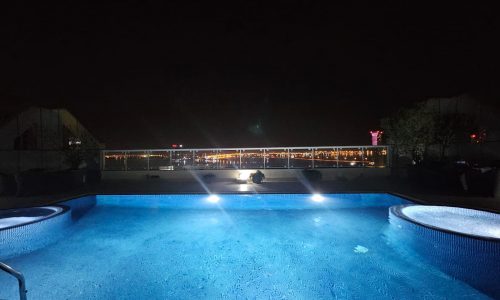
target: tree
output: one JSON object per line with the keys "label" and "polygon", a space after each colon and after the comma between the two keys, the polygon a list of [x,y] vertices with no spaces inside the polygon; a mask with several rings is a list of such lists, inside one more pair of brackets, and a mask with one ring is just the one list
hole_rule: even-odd
{"label": "tree", "polygon": [[387,143],[393,145],[395,156],[407,156],[418,162],[428,155],[428,147],[431,145],[439,145],[440,149],[439,158],[442,161],[445,157],[446,149],[453,143],[457,142],[461,136],[465,136],[474,126],[474,122],[473,118],[459,112],[443,113],[430,109],[426,102],[421,102],[412,107],[400,109],[396,115],[381,120],[381,126],[385,133],[387,139]]}
{"label": "tree", "polygon": [[446,149],[452,144],[458,141],[461,137],[465,137],[469,131],[473,129],[475,121],[470,117],[464,114],[458,113],[451,113],[443,114],[435,113],[434,119],[435,132],[434,143],[440,145],[440,160],[443,160],[445,157]]}
{"label": "tree", "polygon": [[381,120],[381,126],[385,133],[386,137],[388,143],[394,145],[394,154],[397,156],[408,156],[417,162],[423,159],[426,154],[428,146],[433,142],[435,134],[435,118],[433,113],[428,109],[424,103],[419,103],[413,107],[400,109],[397,114],[392,117],[386,118]]}

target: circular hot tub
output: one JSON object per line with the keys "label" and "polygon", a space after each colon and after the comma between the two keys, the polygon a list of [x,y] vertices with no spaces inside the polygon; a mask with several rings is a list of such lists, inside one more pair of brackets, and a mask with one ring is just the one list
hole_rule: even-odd
{"label": "circular hot tub", "polygon": [[30,252],[43,247],[59,239],[64,233],[71,223],[71,215],[67,206],[46,206],[44,207],[39,207],[4,210],[0,210],[0,259],[4,259]]}
{"label": "circular hot tub", "polygon": [[13,209],[0,211],[0,230],[28,224],[42,220],[56,215],[64,210],[64,208],[59,206],[49,206],[45,207],[37,207],[29,208]]}
{"label": "circular hot tub", "polygon": [[446,232],[458,234],[473,238],[488,240],[495,240],[500,241],[500,215],[494,213],[470,209],[456,207],[440,206],[408,205],[402,205],[400,206],[394,206],[390,208],[390,213],[398,217],[406,220],[429,228]]}
{"label": "circular hot tub", "polygon": [[464,208],[441,206],[409,205],[398,205],[389,208],[389,214],[390,228],[388,236],[396,247],[406,249],[409,253],[413,253],[430,262],[446,273],[475,287],[494,297],[500,297],[500,287],[497,283],[500,273],[500,214]]}

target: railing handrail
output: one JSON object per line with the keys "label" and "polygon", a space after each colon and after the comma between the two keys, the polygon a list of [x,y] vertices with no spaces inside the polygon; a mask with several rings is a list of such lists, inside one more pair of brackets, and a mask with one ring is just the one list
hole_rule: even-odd
{"label": "railing handrail", "polygon": [[281,147],[243,147],[221,148],[174,148],[138,149],[103,149],[100,151],[107,152],[134,152],[157,151],[216,151],[239,150],[243,150],[241,151],[250,150],[281,150],[285,149],[295,150],[293,149],[302,150],[325,149],[338,148],[336,149],[355,148],[388,148],[388,145],[359,145],[355,146],[310,146],[288,147],[287,146]]}
{"label": "railing handrail", "polygon": [[26,293],[27,293],[25,281],[23,274],[17,271],[8,265],[4,263],[0,262],[0,270],[2,270],[13,276],[18,280],[19,288],[20,300],[26,300],[27,298]]}

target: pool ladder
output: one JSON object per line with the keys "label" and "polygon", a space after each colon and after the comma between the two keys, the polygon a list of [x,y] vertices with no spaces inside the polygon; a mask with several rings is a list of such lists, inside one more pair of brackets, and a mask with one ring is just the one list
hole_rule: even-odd
{"label": "pool ladder", "polygon": [[19,286],[20,300],[25,300],[27,299],[26,294],[27,293],[25,281],[23,274],[17,271],[8,265],[4,263],[0,262],[0,270],[2,270],[6,272],[15,277],[18,281]]}

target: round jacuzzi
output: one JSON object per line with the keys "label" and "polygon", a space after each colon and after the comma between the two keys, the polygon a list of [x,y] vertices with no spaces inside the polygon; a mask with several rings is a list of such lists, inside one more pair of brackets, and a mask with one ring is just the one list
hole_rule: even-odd
{"label": "round jacuzzi", "polygon": [[403,250],[407,253],[415,254],[432,263],[441,270],[451,276],[462,280],[494,297],[500,297],[500,286],[492,285],[500,277],[500,214],[464,208],[441,206],[409,205],[398,205],[389,208],[389,219],[390,225],[388,233],[389,240],[398,248]]}
{"label": "round jacuzzi", "polygon": [[28,224],[42,220],[56,215],[64,210],[64,208],[59,206],[48,206],[44,207],[36,207],[30,208],[12,209],[8,210],[0,211],[0,230],[9,228]]}
{"label": "round jacuzzi", "polygon": [[63,236],[64,233],[71,223],[71,215],[67,206],[46,206],[44,207],[38,207],[18,209],[0,210],[0,259],[5,259],[33,251],[54,242]]}
{"label": "round jacuzzi", "polygon": [[476,238],[488,240],[496,240],[500,241],[500,215],[498,214],[482,211],[457,207],[439,206],[409,205],[402,205],[400,206],[394,206],[390,208],[390,213],[398,217],[417,224],[433,229],[467,236],[472,238]]}

